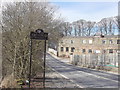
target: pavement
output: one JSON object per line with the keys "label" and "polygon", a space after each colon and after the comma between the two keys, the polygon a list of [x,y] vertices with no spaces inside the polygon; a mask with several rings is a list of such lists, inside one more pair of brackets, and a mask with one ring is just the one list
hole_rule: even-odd
{"label": "pavement", "polygon": [[[66,79],[67,81],[68,79],[68,83],[67,83],[69,87],[72,84],[73,84],[73,87],[82,88],[118,88],[118,75],[116,74],[100,71],[89,69],[87,68],[77,67],[73,65],[67,63],[69,63],[69,59],[63,60],[60,59],[62,58],[59,58],[50,54],[47,54],[46,61],[47,66],[48,66],[53,70],[59,74],[56,75],[59,75]],[[64,82],[63,80],[63,82],[59,82],[58,84],[60,84]],[[69,84],[70,82],[70,85]]]}

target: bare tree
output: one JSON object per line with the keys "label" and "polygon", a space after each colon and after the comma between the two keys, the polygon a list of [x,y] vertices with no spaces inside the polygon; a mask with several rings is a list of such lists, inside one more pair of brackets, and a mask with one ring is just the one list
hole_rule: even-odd
{"label": "bare tree", "polygon": [[115,28],[116,26],[114,22],[114,18],[109,18],[108,21],[109,19],[108,24],[108,30],[109,34],[108,32],[109,35],[114,35],[115,33]]}
{"label": "bare tree", "polygon": [[78,36],[78,23],[76,21],[72,23],[73,26],[74,36]]}
{"label": "bare tree", "polygon": [[72,33],[72,25],[68,22],[63,22],[62,24],[62,28],[61,29],[63,30],[63,34],[66,36],[70,36]]}
{"label": "bare tree", "polygon": [[94,22],[83,20],[82,19],[74,22],[73,21],[74,33],[75,31],[75,36],[90,36],[92,32],[92,28],[94,27],[95,23],[96,22]]}
{"label": "bare tree", "polygon": [[85,33],[86,25],[86,20],[82,20],[82,19],[78,21],[76,22],[78,22],[78,26],[79,34],[77,35],[81,36],[85,36],[86,31]]}
{"label": "bare tree", "polygon": [[101,20],[101,21],[97,23],[97,26],[99,30],[101,33],[102,34],[109,35],[113,35],[117,32],[114,30],[117,30],[118,26],[117,19],[114,17],[108,17],[110,18],[105,18]]}
{"label": "bare tree", "polygon": [[74,35],[77,36],[81,36],[82,34],[82,29],[81,22],[80,21],[76,21],[72,23],[73,25],[74,30],[73,28],[74,31]]}
{"label": "bare tree", "polygon": [[[16,78],[25,77],[29,76],[28,75],[29,57],[29,40],[30,42],[29,36],[30,32],[35,30],[39,28],[41,28],[47,32],[49,32],[54,33],[50,31],[54,28],[52,27],[58,27],[62,24],[58,23],[54,24],[56,21],[56,19],[54,17],[54,13],[56,10],[56,8],[49,3],[45,2],[28,2],[24,1],[26,2],[15,2],[6,4],[4,5],[2,10],[3,16],[2,24],[3,28],[3,66],[3,74],[6,75],[13,73]],[[36,54],[34,58],[34,64],[36,63],[36,64],[32,71],[36,74],[37,73],[37,69],[36,71],[34,70],[37,66],[41,65],[39,63],[39,60],[37,61],[38,58],[35,57],[37,57],[37,53],[38,48],[36,46],[33,50],[33,52],[37,52],[35,54]],[[53,31],[60,32],[56,30],[59,28],[57,28]],[[41,52],[43,51],[41,46],[39,49],[41,48]],[[41,44],[43,44],[42,41]],[[41,53],[40,53],[41,55],[43,54]],[[38,43],[37,41],[36,44]],[[39,44],[38,46],[40,46]]]}
{"label": "bare tree", "polygon": [[102,24],[103,32],[106,36],[108,33],[107,26],[108,28],[107,24],[108,26],[107,22],[107,18],[103,18],[100,22]]}
{"label": "bare tree", "polygon": [[93,32],[92,30],[95,24],[95,22],[88,21],[86,27],[87,25],[86,36],[91,36]]}
{"label": "bare tree", "polygon": [[118,29],[118,34],[120,34],[120,16],[118,15],[119,16],[115,16],[113,19],[114,25],[115,25],[114,29]]}

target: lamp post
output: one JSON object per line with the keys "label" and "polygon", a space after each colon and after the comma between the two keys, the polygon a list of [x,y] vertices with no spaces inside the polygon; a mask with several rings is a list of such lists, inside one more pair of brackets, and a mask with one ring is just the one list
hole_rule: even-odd
{"label": "lamp post", "polygon": [[44,46],[45,44],[44,49],[44,67],[43,80],[43,86],[45,89],[45,73],[46,59],[46,40],[48,40],[48,33],[45,33],[42,29],[38,29],[34,32],[31,32],[30,35],[30,60],[29,73],[29,87],[30,89],[31,78],[31,74],[32,60],[32,39],[40,40],[44,40]]}

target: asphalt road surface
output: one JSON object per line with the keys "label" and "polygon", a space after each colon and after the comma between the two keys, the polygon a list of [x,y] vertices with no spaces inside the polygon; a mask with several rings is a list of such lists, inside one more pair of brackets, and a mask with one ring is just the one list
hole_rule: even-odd
{"label": "asphalt road surface", "polygon": [[50,55],[51,54],[47,54],[46,59],[46,65],[50,67],[56,71],[61,75],[66,78],[71,80],[71,82],[73,82],[77,84],[79,88],[118,88],[118,75],[105,72],[94,70],[89,69],[85,68],[77,67],[73,65],[67,64],[59,60],[58,60]]}

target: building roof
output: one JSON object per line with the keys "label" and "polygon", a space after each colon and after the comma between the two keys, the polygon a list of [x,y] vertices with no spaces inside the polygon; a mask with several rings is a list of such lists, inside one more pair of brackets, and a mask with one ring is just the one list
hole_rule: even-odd
{"label": "building roof", "polygon": [[98,35],[100,36],[97,35],[95,36],[65,36],[62,38],[93,38],[97,37],[106,38],[119,38],[120,36],[120,35]]}

